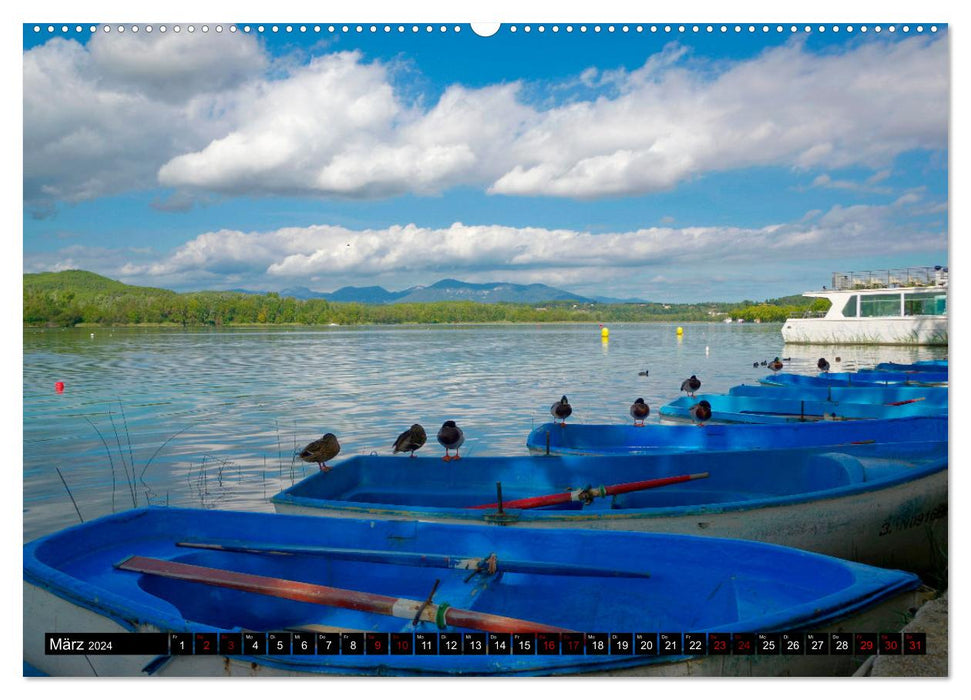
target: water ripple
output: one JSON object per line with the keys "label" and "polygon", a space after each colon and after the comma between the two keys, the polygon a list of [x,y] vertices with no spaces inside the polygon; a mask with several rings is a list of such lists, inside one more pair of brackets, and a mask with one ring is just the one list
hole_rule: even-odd
{"label": "water ripple", "polygon": [[[295,452],[327,431],[339,435],[343,456],[389,452],[396,435],[414,422],[423,422],[431,438],[423,453],[439,452],[433,436],[444,420],[455,419],[468,435],[463,454],[524,454],[526,433],[535,425],[549,420],[549,406],[564,393],[571,399],[575,422],[627,422],[629,404],[640,395],[650,404],[654,421],[659,407],[678,396],[681,381],[693,373],[702,379],[704,391],[723,392],[739,382],[752,383],[770,371],[752,363],[790,356],[789,370],[814,375],[817,357],[842,358],[840,369],[850,370],[884,361],[909,362],[940,357],[946,350],[901,348],[783,346],[778,324],[682,324],[686,335],[678,341],[674,324],[616,324],[606,345],[596,324],[574,325],[419,326],[358,328],[201,330],[99,329],[24,330],[24,540],[76,523],[77,516],[53,468],[60,467],[85,519],[128,508],[135,502],[270,511],[268,498],[317,468],[295,458]],[[53,391],[56,380],[66,383],[63,395]]]}

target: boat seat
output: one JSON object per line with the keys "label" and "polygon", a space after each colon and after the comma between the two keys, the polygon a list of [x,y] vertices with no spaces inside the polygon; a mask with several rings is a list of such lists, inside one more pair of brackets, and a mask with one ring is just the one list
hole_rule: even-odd
{"label": "boat seat", "polygon": [[811,458],[808,463],[809,470],[822,480],[833,478],[837,485],[845,485],[862,483],[866,481],[866,470],[859,459],[844,453],[831,452],[817,455]]}

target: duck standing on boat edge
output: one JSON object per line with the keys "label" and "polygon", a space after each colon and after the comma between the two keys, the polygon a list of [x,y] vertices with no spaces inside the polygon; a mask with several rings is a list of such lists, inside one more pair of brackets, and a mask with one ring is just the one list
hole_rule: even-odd
{"label": "duck standing on boat edge", "polygon": [[693,397],[695,392],[699,390],[701,386],[701,381],[694,375],[690,375],[692,376],[681,383],[681,391],[689,392],[687,393]]}
{"label": "duck standing on boat edge", "polygon": [[[448,420],[444,422],[437,435],[437,440],[445,449],[446,453],[443,459],[445,461],[456,460],[460,459],[459,449],[464,442],[464,433],[456,424],[454,420]],[[455,456],[448,455],[451,449],[455,450]]]}
{"label": "duck standing on boat edge", "polygon": [[711,404],[706,400],[702,400],[689,408],[689,412],[695,421],[696,425],[700,427],[703,427],[704,422],[710,420],[712,415]]}
{"label": "duck standing on boat edge", "polygon": [[634,425],[641,428],[644,424],[644,420],[650,415],[650,407],[645,403],[643,398],[637,398],[630,408],[630,414],[634,420]]}
{"label": "duck standing on boat edge", "polygon": [[572,413],[572,408],[569,403],[567,398],[564,394],[560,400],[552,405],[550,409],[550,413],[554,418],[554,420],[561,420],[561,425],[565,425],[565,421]]}
{"label": "duck standing on boat edge", "polygon": [[414,457],[415,451],[425,445],[427,438],[425,430],[422,425],[415,423],[409,429],[401,433],[396,440],[393,446],[393,453],[410,451],[410,457]]}
{"label": "duck standing on boat edge", "polygon": [[298,455],[304,462],[317,463],[321,471],[328,472],[333,468],[326,465],[326,461],[334,458],[339,454],[341,447],[336,437],[333,433],[327,433],[323,437],[308,444]]}

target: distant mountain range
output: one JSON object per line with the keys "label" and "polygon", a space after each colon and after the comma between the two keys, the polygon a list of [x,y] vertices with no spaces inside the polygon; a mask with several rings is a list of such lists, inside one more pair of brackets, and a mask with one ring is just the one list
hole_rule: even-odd
{"label": "distant mountain range", "polygon": [[293,287],[279,291],[281,296],[303,299],[319,298],[337,302],[355,302],[368,304],[419,303],[450,301],[471,301],[483,303],[498,303],[502,302],[528,304],[556,301],[573,301],[581,303],[645,303],[638,299],[615,299],[604,297],[585,297],[560,289],[541,284],[524,285],[500,282],[475,284],[452,279],[443,279],[429,286],[416,286],[400,291],[389,291],[379,286],[357,287],[347,286],[330,293],[314,291],[306,287]]}
{"label": "distant mountain range", "polygon": [[[282,297],[291,297],[299,300],[320,299],[337,302],[353,302],[375,305],[398,303],[423,303],[449,301],[470,301],[482,303],[540,304],[546,302],[574,302],[584,304],[649,303],[639,299],[617,299],[605,297],[586,297],[564,290],[541,284],[524,285],[501,282],[475,284],[453,279],[443,279],[429,286],[415,286],[399,291],[389,291],[379,286],[356,287],[347,286],[330,293],[315,291],[303,286],[284,289],[277,293]],[[174,295],[174,291],[129,285],[80,269],[59,272],[31,273],[24,274],[25,289],[80,290],[103,293],[124,293]],[[237,288],[223,291],[244,294],[263,295],[269,292]]]}

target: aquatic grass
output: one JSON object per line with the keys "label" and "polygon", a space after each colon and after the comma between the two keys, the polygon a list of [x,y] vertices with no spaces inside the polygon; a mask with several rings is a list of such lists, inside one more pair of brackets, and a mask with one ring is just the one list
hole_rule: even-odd
{"label": "aquatic grass", "polygon": [[96,432],[104,445],[109,461],[112,477],[112,498],[111,502],[112,506],[112,514],[115,510],[116,478],[116,473],[113,459],[107,442],[101,432],[93,422],[89,418],[85,416],[85,420],[89,423]]}
{"label": "aquatic grass", "polygon": [[274,420],[276,431],[278,450],[279,470],[279,474],[281,481],[283,477],[283,468],[282,451],[282,447],[280,439],[279,422],[276,418]]}
{"label": "aquatic grass", "polygon": [[61,472],[59,467],[54,467],[60,479],[66,490],[75,509],[81,523],[83,523],[84,519],[80,512],[79,508],[75,499],[68,485]]}
{"label": "aquatic grass", "polygon": [[150,498],[150,494],[154,494],[143,478],[145,473],[156,457],[166,445],[191,427],[194,423],[189,423],[180,430],[168,437],[155,451],[148,460],[139,474],[139,481],[145,489],[146,497],[146,503]]}
{"label": "aquatic grass", "polygon": [[[138,498],[135,481],[136,477],[136,469],[133,447],[129,428],[122,404],[119,400],[119,406],[123,428],[126,438],[128,456],[126,460],[125,450],[121,442],[118,426],[115,421],[110,406],[106,411],[114,436],[118,457],[125,475],[125,480],[129,490],[133,508],[138,507]],[[112,483],[111,492],[111,513],[116,512],[117,474],[117,469],[111,446],[103,433],[91,419],[85,416],[85,420],[95,431],[104,447],[109,462]],[[147,470],[158,455],[166,445],[191,427],[194,423],[190,423],[171,435],[158,446],[139,473],[137,478],[144,490],[146,504],[150,504],[156,495],[145,481],[144,476]],[[168,494],[165,501],[168,502]]]}
{"label": "aquatic grass", "polygon": [[[294,422],[293,431],[293,449],[291,453],[290,470],[290,478],[291,486],[294,485],[295,481],[294,467],[299,450],[297,440],[297,435],[296,422]],[[301,469],[301,476],[303,473],[303,469]]]}
{"label": "aquatic grass", "polygon": [[[239,472],[239,465],[233,461],[210,455],[204,455],[197,470],[193,469],[192,464],[186,474],[186,483],[189,489],[198,499],[201,507],[208,509],[215,508],[218,503],[227,497],[228,491],[233,486],[224,479],[224,474],[231,474],[234,468]],[[214,473],[209,473],[214,469]]]}
{"label": "aquatic grass", "polygon": [[129,454],[129,460],[132,467],[132,477],[134,480],[134,460],[133,449],[126,417],[124,411],[123,405],[120,399],[118,399],[119,409],[120,410],[124,427]]}
{"label": "aquatic grass", "polygon": [[194,476],[192,463],[191,462],[185,476],[187,488],[199,498],[201,507],[206,507],[206,498],[208,495],[208,486],[206,478],[206,462],[207,456],[203,456],[202,460],[199,467],[198,476]]}
{"label": "aquatic grass", "polygon": [[[120,422],[115,420],[113,411],[110,406],[106,411],[113,436],[113,441],[90,417],[85,419],[99,437],[108,459],[112,479],[111,498],[111,512],[117,512],[118,466],[122,468],[131,499],[132,507],[138,507],[140,500],[147,505],[163,503],[162,497],[154,491],[146,480],[147,471],[168,444],[191,428],[196,421],[188,423],[162,441],[141,468],[137,469],[130,429],[123,405],[119,400]],[[238,462],[211,455],[204,455],[197,469],[191,462],[186,477],[186,484],[203,508],[211,508],[229,496],[225,489],[248,482],[251,474]],[[294,447],[290,454],[289,466],[284,460],[282,447],[283,437],[279,419],[274,419],[275,424],[278,456],[278,482],[284,485],[288,471],[291,486],[306,475],[306,464],[297,470],[297,457],[299,453],[297,427],[294,423],[291,439]],[[263,469],[260,475],[264,503],[268,500],[267,489],[267,455],[263,454]],[[168,506],[171,498],[169,491],[164,494],[164,504]],[[236,478],[229,483],[225,479],[235,471]],[[144,495],[141,499],[138,494],[139,488]],[[124,432],[125,442],[121,439]]]}
{"label": "aquatic grass", "polygon": [[[137,507],[137,497],[135,492],[134,477],[134,465],[132,462],[132,474],[129,476],[127,463],[121,445],[117,427],[114,420],[110,407],[106,412],[113,430],[118,451],[122,466],[132,499],[132,508]],[[127,430],[127,421],[124,422]]]}

